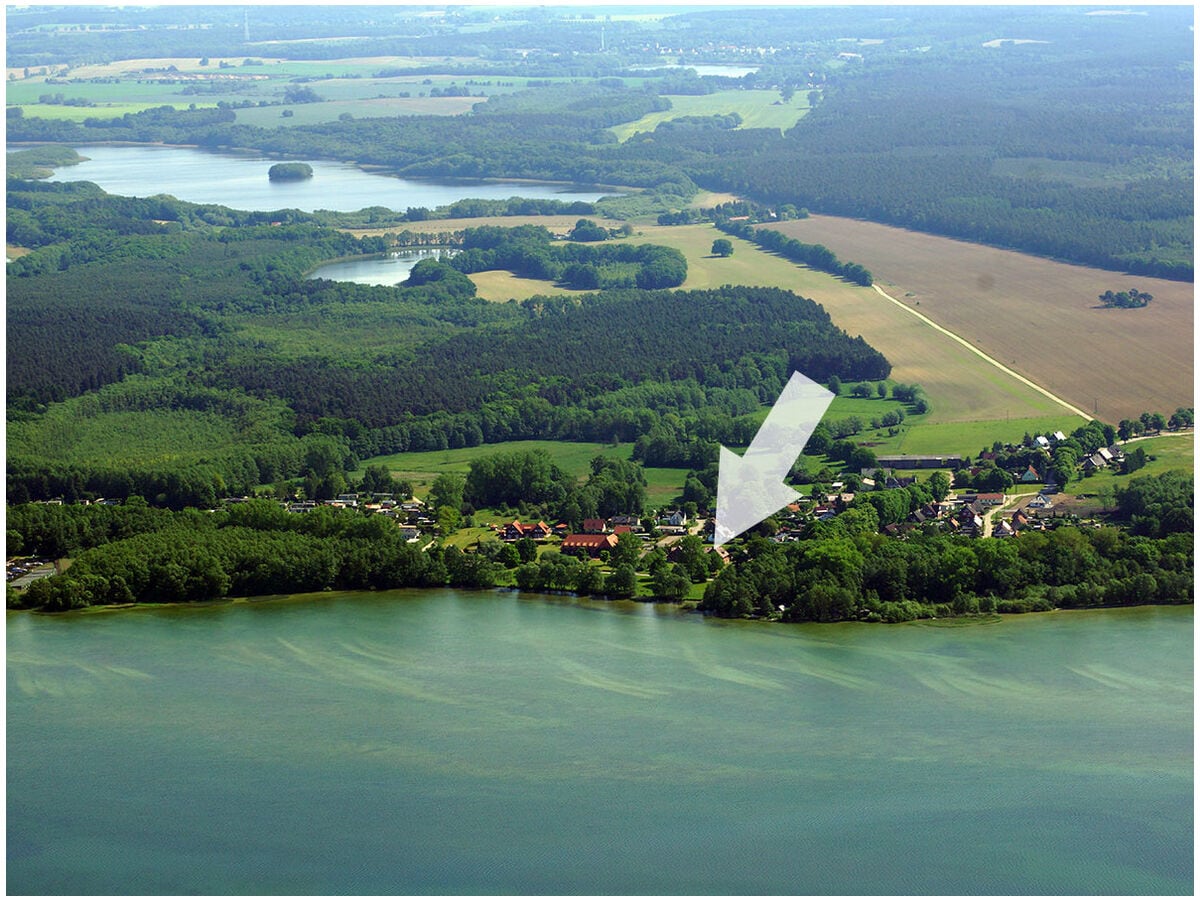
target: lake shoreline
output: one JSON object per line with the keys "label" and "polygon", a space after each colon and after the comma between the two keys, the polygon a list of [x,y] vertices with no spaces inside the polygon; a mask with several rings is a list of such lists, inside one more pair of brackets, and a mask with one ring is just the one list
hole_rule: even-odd
{"label": "lake shoreline", "polygon": [[[574,182],[512,177],[473,177],[430,175],[403,175],[393,166],[361,162],[357,160],[332,157],[309,156],[314,160],[353,166],[365,174],[374,174],[414,181],[427,181],[448,184],[496,184],[559,185],[594,193],[610,191],[617,195],[642,193],[646,189],[628,186],[597,184],[583,184]],[[148,147],[191,150],[220,155],[251,156],[263,159],[287,160],[294,156],[250,147],[232,147],[210,148],[195,144],[180,144],[161,142],[98,140],[84,143],[39,141],[27,142],[18,141],[6,142],[6,147],[22,149],[51,146],[75,148],[82,146],[111,147]],[[86,156],[78,162],[88,161]]]}
{"label": "lake shoreline", "polygon": [[422,594],[449,590],[478,595],[493,594],[564,600],[588,608],[611,607],[626,604],[632,607],[652,607],[683,618],[697,617],[718,623],[760,624],[766,626],[837,626],[841,625],[886,626],[914,626],[950,628],[990,625],[1064,613],[1099,612],[1167,607],[1194,607],[1194,603],[1151,603],[1132,605],[1111,605],[1002,613],[996,612],[921,618],[895,622],[849,619],[832,622],[812,620],[787,622],[759,617],[722,617],[697,609],[695,601],[659,601],[651,597],[615,598],[563,590],[522,591],[516,587],[471,588],[448,585],[433,587],[408,586],[392,588],[347,590],[331,588],[320,591],[216,598],[196,601],[109,604],[66,610],[6,608],[9,614],[29,613],[54,618],[75,615],[113,614],[135,610],[160,610],[201,609],[280,604],[315,604],[328,599],[331,594],[363,597],[404,591]]}

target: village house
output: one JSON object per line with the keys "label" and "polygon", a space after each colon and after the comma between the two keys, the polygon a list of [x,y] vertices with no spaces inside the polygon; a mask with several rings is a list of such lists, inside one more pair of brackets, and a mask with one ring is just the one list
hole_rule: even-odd
{"label": "village house", "polygon": [[608,531],[607,523],[604,519],[596,518],[583,519],[582,528],[582,532],[586,534],[602,534]]}
{"label": "village house", "polygon": [[687,520],[686,516],[683,511],[678,509],[663,513],[659,518],[659,523],[665,525],[673,527],[681,527],[685,525]]}
{"label": "village house", "polygon": [[561,552],[569,554],[596,557],[606,550],[610,551],[617,546],[618,540],[615,534],[571,534],[564,538],[561,545]]}
{"label": "village house", "polygon": [[505,525],[501,532],[501,539],[507,541],[516,541],[525,538],[530,538],[536,540],[542,540],[549,537],[553,531],[543,520],[535,524],[522,524],[519,520],[515,520]]}

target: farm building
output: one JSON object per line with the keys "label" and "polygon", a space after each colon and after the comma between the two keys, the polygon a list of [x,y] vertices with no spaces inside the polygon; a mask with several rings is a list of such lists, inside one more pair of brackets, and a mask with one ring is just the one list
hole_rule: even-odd
{"label": "farm building", "polygon": [[892,455],[894,456],[881,456],[877,458],[877,464],[882,467],[900,469],[959,469],[963,464],[963,459],[959,456]]}
{"label": "farm building", "polygon": [[617,537],[613,534],[572,534],[563,539],[560,551],[564,553],[593,556],[598,556],[603,550],[612,550],[618,543]]}

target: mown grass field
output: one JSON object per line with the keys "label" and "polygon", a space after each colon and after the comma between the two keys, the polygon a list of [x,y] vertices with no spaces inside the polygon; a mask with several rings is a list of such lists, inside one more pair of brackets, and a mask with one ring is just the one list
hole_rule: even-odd
{"label": "mown grass field", "polygon": [[520,277],[504,270],[491,270],[473,274],[469,276],[476,285],[478,296],[497,302],[505,302],[512,299],[520,300],[539,295],[554,295],[577,293],[568,288],[559,286],[555,283]]}
{"label": "mown grass field", "polygon": [[[801,241],[825,244],[843,259],[851,259],[869,268],[882,288],[1048,390],[1110,423],[1148,411],[1170,413],[1179,406],[1193,406],[1194,285],[1060,263],[1028,255],[861,221],[816,215],[775,227]],[[1108,290],[1119,291],[1135,287],[1155,297],[1147,308],[1127,310],[1098,308],[1097,296]],[[887,353],[887,348],[864,332],[864,337]]]}
{"label": "mown grass field", "polygon": [[1068,485],[1068,493],[1095,493],[1097,489],[1107,484],[1117,487],[1127,486],[1130,480],[1140,477],[1156,476],[1168,471],[1194,472],[1195,432],[1188,432],[1134,441],[1123,446],[1127,454],[1140,446],[1149,457],[1145,466],[1129,475],[1120,475],[1107,471],[1101,472]]}
{"label": "mown grass field", "polygon": [[783,103],[778,91],[753,91],[731,90],[705,95],[670,95],[672,109],[650,113],[633,122],[616,125],[610,128],[622,143],[635,133],[652,131],[662,122],[686,116],[701,116],[720,115],[736,112],[742,117],[742,128],[776,128],[782,130],[792,127],[809,110],[806,93],[798,91],[789,103]]}

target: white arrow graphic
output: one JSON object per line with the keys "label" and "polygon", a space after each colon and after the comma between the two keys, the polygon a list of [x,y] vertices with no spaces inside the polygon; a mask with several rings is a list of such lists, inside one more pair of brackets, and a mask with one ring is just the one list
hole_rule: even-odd
{"label": "white arrow graphic", "polygon": [[720,450],[718,487],[714,545],[719,547],[801,496],[783,481],[835,395],[798,372],[794,372],[743,456],[738,456],[723,446]]}

